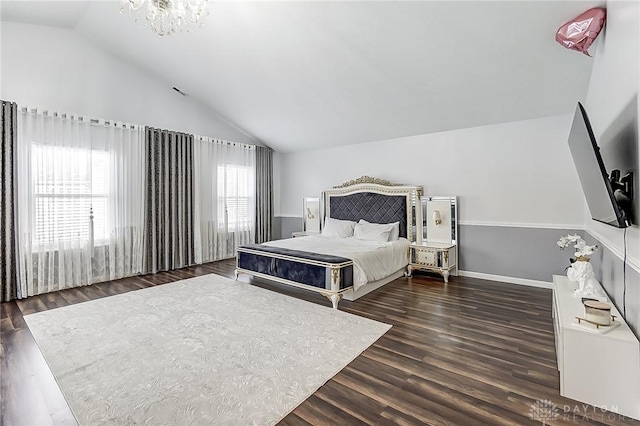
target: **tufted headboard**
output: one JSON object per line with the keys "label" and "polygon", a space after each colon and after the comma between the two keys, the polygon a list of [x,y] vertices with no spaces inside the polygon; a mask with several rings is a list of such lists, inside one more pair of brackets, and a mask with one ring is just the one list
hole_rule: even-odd
{"label": "tufted headboard", "polygon": [[390,223],[398,221],[400,225],[400,237],[405,237],[411,241],[412,233],[413,211],[412,207],[417,199],[422,193],[422,188],[418,186],[409,186],[393,183],[379,179],[364,176],[358,179],[347,182],[323,193],[325,216],[337,219],[357,221],[363,219],[372,223]]}

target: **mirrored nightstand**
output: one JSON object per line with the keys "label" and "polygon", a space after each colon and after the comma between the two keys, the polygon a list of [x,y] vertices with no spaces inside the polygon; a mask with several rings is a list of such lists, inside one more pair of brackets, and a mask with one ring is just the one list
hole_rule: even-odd
{"label": "mirrored nightstand", "polygon": [[408,276],[410,277],[413,270],[422,270],[436,272],[442,275],[447,284],[450,271],[456,268],[456,244],[450,243],[422,242],[421,244],[411,243],[409,247],[410,253],[410,262],[408,266]]}

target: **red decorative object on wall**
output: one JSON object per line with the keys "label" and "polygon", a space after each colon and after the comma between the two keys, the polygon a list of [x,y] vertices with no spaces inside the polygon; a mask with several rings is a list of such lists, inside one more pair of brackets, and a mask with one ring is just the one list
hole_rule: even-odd
{"label": "red decorative object on wall", "polygon": [[556,41],[568,49],[579,51],[589,56],[588,49],[597,37],[605,23],[606,17],[606,9],[602,8],[592,8],[581,14],[572,20],[567,22],[559,28],[556,34]]}

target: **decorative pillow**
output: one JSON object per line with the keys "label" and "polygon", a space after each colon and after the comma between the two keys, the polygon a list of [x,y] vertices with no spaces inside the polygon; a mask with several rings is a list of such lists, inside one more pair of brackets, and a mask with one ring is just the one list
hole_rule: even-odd
{"label": "decorative pillow", "polygon": [[389,241],[389,238],[393,228],[393,224],[374,224],[360,221],[362,222],[357,223],[354,230],[354,238],[361,240],[366,240],[380,242],[385,242]]}
{"label": "decorative pillow", "polygon": [[344,238],[353,236],[354,228],[356,224],[355,222],[351,221],[334,219],[334,218],[327,217],[325,220],[324,227],[322,231],[322,235],[327,237]]}
{"label": "decorative pillow", "polygon": [[[391,233],[390,233],[388,241],[397,241],[399,238],[399,222],[392,222],[394,223],[382,224],[384,225],[388,225],[392,226]],[[371,223],[363,219],[361,219],[358,223],[366,224]]]}

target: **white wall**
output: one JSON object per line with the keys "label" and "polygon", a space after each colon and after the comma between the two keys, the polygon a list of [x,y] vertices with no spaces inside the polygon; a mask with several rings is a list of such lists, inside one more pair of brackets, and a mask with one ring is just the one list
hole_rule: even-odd
{"label": "white wall", "polygon": [[[639,63],[640,59],[640,7],[638,2],[622,1],[608,1],[607,6],[607,23],[598,43],[592,72],[585,107],[588,113],[597,139],[602,151],[603,159],[608,170],[621,167],[623,173],[632,167],[636,177],[635,200],[636,214],[635,224],[628,230],[627,239],[629,264],[640,272],[640,208],[640,189],[637,184],[640,170],[639,156],[640,146],[638,139],[638,91],[640,75]],[[603,243],[615,254],[621,256],[623,251],[623,231],[591,220],[587,209],[586,229]],[[628,141],[620,141],[626,137],[624,127],[635,120],[635,132],[635,153],[634,164],[625,164],[625,155],[629,160]],[[636,116],[629,118],[629,113]]]}
{"label": "white wall", "polygon": [[318,196],[322,190],[363,175],[367,175],[413,185],[422,185],[428,195],[458,195],[460,202],[459,216],[461,224],[487,224],[579,228],[583,227],[583,197],[567,144],[572,114],[560,116],[495,125],[319,150],[280,155],[281,203],[280,214],[300,216],[301,201],[304,196]]}
{"label": "white wall", "polygon": [[2,22],[1,33],[1,65],[0,98],[24,105],[63,112],[85,114],[95,118],[109,119],[199,134],[234,141],[249,143],[259,143],[255,139],[227,123],[206,106],[188,97],[184,97],[172,90],[171,85],[161,80],[151,73],[142,71],[102,50],[73,30],[43,26]]}

